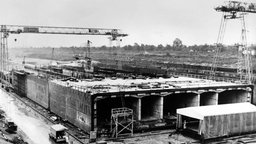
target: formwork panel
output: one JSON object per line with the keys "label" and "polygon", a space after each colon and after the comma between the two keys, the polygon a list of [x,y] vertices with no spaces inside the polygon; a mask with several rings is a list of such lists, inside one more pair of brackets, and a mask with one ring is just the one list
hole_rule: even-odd
{"label": "formwork panel", "polygon": [[59,105],[59,103],[53,100],[51,100],[50,103],[50,108],[51,112],[52,112],[63,118],[67,117],[66,116],[66,110],[65,106],[63,106]]}
{"label": "formwork panel", "polygon": [[71,107],[75,109],[77,108],[77,98],[76,100],[75,96],[68,94],[67,97],[67,102],[66,100],[67,107]]}
{"label": "formwork panel", "polygon": [[70,122],[74,124],[76,119],[74,119],[78,116],[75,114],[77,114],[76,110],[72,108],[68,107],[66,107],[66,119]]}
{"label": "formwork panel", "polygon": [[40,78],[36,76],[30,75],[28,76],[27,77],[27,82],[26,80],[27,86],[27,90],[26,88],[27,93],[27,97],[31,99],[32,100],[45,108],[49,109],[49,97],[48,80],[46,79]]}
{"label": "formwork panel", "polygon": [[66,99],[67,99],[66,104],[69,107],[76,110],[88,115],[92,114],[91,113],[90,111],[91,109],[91,103],[90,94],[85,92],[81,92],[81,91],[69,88],[69,90],[67,90]]}
{"label": "formwork panel", "polygon": [[26,88],[27,87],[26,80],[26,74],[22,72],[14,71],[13,74],[13,78],[12,83],[15,93],[19,95],[20,96],[26,97],[25,96],[27,95]]}
{"label": "formwork panel", "polygon": [[78,90],[71,87],[70,87],[59,85],[53,82],[49,82],[50,100],[50,110],[64,119],[66,119],[81,129],[86,130],[84,131],[89,131],[91,127],[91,97],[90,93],[82,92]]}
{"label": "formwork panel", "polygon": [[65,119],[66,119],[66,91],[64,87],[51,82],[49,82],[49,86],[50,102],[50,110],[59,116]]}
{"label": "formwork panel", "polygon": [[77,116],[75,121],[75,125],[84,130],[87,131],[87,132],[91,130],[91,116],[90,116],[78,111],[76,111],[76,116]]}
{"label": "formwork panel", "polygon": [[79,91],[78,95],[77,96],[77,100],[76,98],[77,102],[78,106],[77,105],[77,110],[88,115],[92,114],[91,113],[91,109],[90,111],[91,107],[91,97],[89,93],[81,92]]}

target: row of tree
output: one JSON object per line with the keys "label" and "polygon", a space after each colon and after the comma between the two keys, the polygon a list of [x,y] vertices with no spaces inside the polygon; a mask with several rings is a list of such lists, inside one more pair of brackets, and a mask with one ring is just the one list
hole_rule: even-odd
{"label": "row of tree", "polygon": [[[172,44],[163,45],[161,44],[157,45],[141,44],[135,43],[132,45],[127,45],[120,47],[122,48],[114,47],[109,47],[105,46],[97,47],[93,47],[92,46],[91,51],[100,51],[98,50],[106,51],[110,51],[112,52],[120,50],[123,51],[129,51],[138,53],[153,52],[160,52],[169,53],[172,51],[188,52],[205,53],[212,53],[216,51],[217,50],[217,46],[212,44],[195,45],[187,46],[182,43],[182,42],[183,41],[178,38],[176,38],[173,42]],[[233,46],[229,46],[219,45],[218,48],[220,48],[220,52],[226,52],[234,54],[238,52],[238,47],[234,45]],[[74,47],[61,47],[62,51],[68,51],[72,50],[73,52],[76,51],[85,51],[85,48],[83,47],[78,47],[72,46]],[[250,48],[255,50],[256,52],[256,46],[254,45],[255,46],[250,46]],[[45,48],[42,49],[45,50]]]}
{"label": "row of tree", "polygon": [[[160,44],[156,46],[155,45],[141,44],[135,43],[132,45],[126,45],[120,48],[123,50],[126,51],[142,52],[161,51],[165,52],[166,51],[174,51],[199,52],[215,52],[217,48],[217,46],[212,44],[213,45],[208,44],[198,45],[187,46],[183,44],[181,40],[178,38],[176,38],[173,42],[172,46],[168,44],[164,46],[165,45]],[[232,46],[217,45],[220,50],[220,52],[222,52],[237,53],[238,51],[238,47],[234,45]],[[117,49],[117,47],[113,47],[101,46],[102,47],[98,47],[98,49],[103,50],[108,50],[112,51]],[[253,45],[249,47],[252,49],[256,49],[256,48],[255,44],[253,47]]]}

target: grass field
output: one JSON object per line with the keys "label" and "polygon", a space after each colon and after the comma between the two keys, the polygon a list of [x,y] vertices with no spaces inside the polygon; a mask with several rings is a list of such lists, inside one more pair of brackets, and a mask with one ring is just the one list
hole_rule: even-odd
{"label": "grass field", "polygon": [[[212,50],[201,50],[197,48],[184,48],[181,50],[174,49],[148,50],[137,50],[137,51],[133,49],[129,50],[122,48],[119,49],[115,48],[104,48],[106,49],[98,48],[91,48],[91,55],[92,59],[96,60],[101,59],[116,59],[128,61],[136,60],[139,61],[152,61],[163,62],[182,63],[189,64],[212,65],[215,54]],[[57,60],[72,60],[74,55],[86,55],[85,48],[76,48],[71,48],[30,48],[10,49],[10,57],[26,57],[46,59]],[[238,53],[233,49],[229,49],[231,50],[226,50],[219,53],[218,60],[218,66],[236,68],[238,60]],[[252,63],[255,70],[255,57],[252,57]]]}

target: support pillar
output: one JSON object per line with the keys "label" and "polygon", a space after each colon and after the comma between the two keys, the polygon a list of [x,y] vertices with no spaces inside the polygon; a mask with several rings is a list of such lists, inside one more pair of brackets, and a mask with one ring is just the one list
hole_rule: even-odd
{"label": "support pillar", "polygon": [[200,106],[200,94],[199,92],[197,97],[198,97],[197,105],[195,106]]}
{"label": "support pillar", "polygon": [[183,128],[182,127],[182,117],[179,113],[177,116],[176,123],[176,130]]}
{"label": "support pillar", "polygon": [[141,98],[138,98],[137,105],[137,118],[140,122],[141,118]]}
{"label": "support pillar", "polygon": [[93,123],[94,131],[97,131],[97,101],[94,102],[93,111]]}
{"label": "support pillar", "polygon": [[163,119],[163,107],[164,99],[162,95],[160,98],[160,103],[159,107],[160,107],[159,115],[160,119]]}
{"label": "support pillar", "polygon": [[248,91],[247,99],[247,103],[248,102],[252,103],[252,95],[250,91]]}
{"label": "support pillar", "polygon": [[216,100],[215,105],[218,105],[219,93],[217,92],[216,91],[215,96]]}
{"label": "support pillar", "polygon": [[91,129],[89,139],[90,142],[95,142],[97,138],[97,101],[92,100],[91,103]]}

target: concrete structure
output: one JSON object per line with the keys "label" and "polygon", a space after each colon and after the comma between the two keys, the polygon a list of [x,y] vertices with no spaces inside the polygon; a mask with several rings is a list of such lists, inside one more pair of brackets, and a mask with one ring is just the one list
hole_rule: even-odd
{"label": "concrete structure", "polygon": [[[231,103],[252,102],[253,85],[248,85],[224,82],[217,82],[209,80],[196,79],[192,78],[178,77],[180,78],[171,78],[165,79],[161,78],[155,79],[117,79],[113,80],[107,78],[101,81],[93,80],[75,81],[77,82],[67,81],[53,80],[50,82],[63,87],[67,87],[79,91],[87,92],[87,96],[90,95],[91,107],[90,111],[91,115],[87,117],[91,122],[89,123],[92,131],[100,131],[108,130],[111,119],[111,110],[115,108],[126,107],[132,109],[134,114],[134,119],[141,124],[137,127],[138,129],[142,127],[147,128],[162,126],[173,125],[174,127],[176,120],[176,109],[195,106],[210,105],[227,104]],[[58,96],[67,91],[59,91]],[[146,124],[147,120],[151,122],[150,124]],[[153,125],[151,121],[155,121]]]}
{"label": "concrete structure", "polygon": [[208,106],[192,107],[177,109],[177,129],[185,129],[200,135],[202,139],[206,139],[222,137],[227,136],[237,135],[254,132],[256,131],[256,107],[249,103],[237,103],[233,104],[229,104],[215,105]]}
{"label": "concrete structure", "polygon": [[27,88],[26,83],[27,85],[26,79],[27,81],[26,77],[26,73],[25,72],[13,71],[13,75],[12,84],[14,89],[17,94],[19,94],[19,96],[26,96],[27,93],[26,88]]}
{"label": "concrete structure", "polygon": [[[109,132],[111,120],[111,109],[126,107],[133,110],[133,117],[136,122],[134,129],[140,130],[154,128],[171,126],[175,129],[177,116],[176,115],[176,110],[180,108],[223,104],[247,102],[253,102],[253,85],[249,85],[226,82],[218,82],[214,81],[183,77],[174,78],[174,77],[166,79],[162,78],[146,79],[126,79],[106,78],[102,80],[97,79],[77,80],[72,78],[59,80],[55,79],[54,80],[42,78],[30,74],[22,75],[18,74],[15,78],[14,88],[18,94],[22,91],[28,98],[48,109],[63,119],[65,119],[82,129],[88,132],[92,131],[100,133]],[[21,90],[19,83],[23,83],[25,85]]]}

